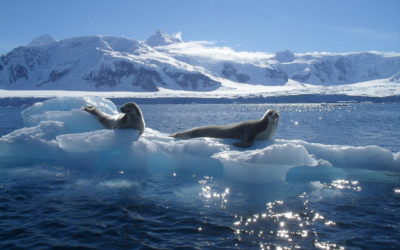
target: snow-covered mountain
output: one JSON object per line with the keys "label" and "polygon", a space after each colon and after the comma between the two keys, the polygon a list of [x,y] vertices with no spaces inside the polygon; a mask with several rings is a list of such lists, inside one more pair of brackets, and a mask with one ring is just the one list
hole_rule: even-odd
{"label": "snow-covered mountain", "polygon": [[27,46],[19,47],[0,57],[0,88],[6,89],[71,90],[133,91],[185,90],[196,91],[208,91],[247,88],[266,86],[283,86],[297,84],[303,86],[315,85],[324,86],[342,85],[384,79],[394,84],[399,84],[400,64],[400,53],[365,52],[361,53],[315,53],[295,54],[289,51],[283,51],[273,54],[258,52],[238,52],[226,47],[218,47],[208,42],[183,42],[180,35],[171,35],[158,31],[145,42],[132,39],[103,36],[89,36],[72,38],[58,41],[48,35],[35,39]]}
{"label": "snow-covered mountain", "polygon": [[45,35],[40,36],[33,40],[28,44],[29,47],[33,46],[37,46],[49,44],[56,41],[53,37],[47,34]]}
{"label": "snow-covered mountain", "polygon": [[[143,42],[131,39],[102,36],[87,36],[49,42],[40,42],[44,39],[35,39],[33,43],[38,45],[16,48],[9,53],[0,57],[0,87],[7,89],[59,89],[82,90],[117,90],[140,91],[156,91],[160,88],[209,91],[216,89],[222,85],[215,78],[204,72],[204,69],[185,63],[159,52]],[[153,38],[155,42],[159,36],[158,43],[169,37],[159,31]]]}
{"label": "snow-covered mountain", "polygon": [[171,45],[169,44],[179,43],[183,42],[181,38],[179,33],[175,35],[172,36],[166,33],[159,30],[154,34],[155,35],[150,36],[146,42],[146,44],[152,47],[162,46]]}

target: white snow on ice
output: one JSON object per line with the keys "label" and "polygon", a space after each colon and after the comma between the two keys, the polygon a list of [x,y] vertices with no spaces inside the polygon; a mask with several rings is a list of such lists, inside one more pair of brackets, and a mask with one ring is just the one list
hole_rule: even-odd
{"label": "white snow on ice", "polygon": [[295,140],[284,140],[258,141],[249,149],[245,150],[237,148],[232,145],[234,139],[225,139],[199,138],[188,140],[178,140],[148,127],[140,137],[137,130],[108,130],[102,128],[95,117],[81,110],[81,105],[92,104],[110,114],[118,113],[116,106],[110,101],[101,97],[87,97],[66,97],[51,99],[41,103],[37,103],[22,112],[23,119],[26,127],[14,131],[0,138],[0,162],[11,163],[16,165],[26,163],[47,163],[71,166],[120,169],[129,168],[169,169],[179,168],[206,169],[223,169],[224,176],[229,179],[255,183],[284,181],[288,171],[296,166],[357,168],[400,171],[400,153],[395,154],[385,149],[375,146],[360,147],[318,144]]}
{"label": "white snow on ice", "polygon": [[26,97],[46,98],[59,97],[73,97],[100,96],[106,98],[126,98],[130,97],[141,98],[160,98],[164,97],[173,98],[235,98],[240,97],[247,98],[256,97],[287,96],[308,94],[309,95],[340,95],[357,96],[380,97],[384,97],[400,95],[400,84],[395,84],[388,79],[376,80],[345,85],[325,86],[305,84],[290,80],[285,85],[279,86],[270,86],[246,84],[240,84],[224,79],[220,79],[223,83],[223,87],[214,91],[202,92],[166,89],[160,87],[158,92],[105,91],[89,91],[55,90],[8,90],[0,89],[0,98],[17,97],[21,98]]}

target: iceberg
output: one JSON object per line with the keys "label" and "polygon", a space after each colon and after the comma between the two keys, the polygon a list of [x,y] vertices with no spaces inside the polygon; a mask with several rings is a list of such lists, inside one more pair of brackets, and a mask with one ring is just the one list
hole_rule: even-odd
{"label": "iceberg", "polygon": [[296,167],[314,167],[321,168],[329,166],[344,168],[361,168],[379,170],[400,171],[400,153],[395,154],[383,148],[376,146],[355,147],[351,146],[326,145],[297,140],[287,140],[279,139],[268,141],[258,141],[248,150],[237,148],[232,145],[233,139],[196,138],[189,140],[181,140],[170,137],[166,134],[147,127],[142,135],[137,131],[132,129],[109,130],[102,127],[95,117],[81,110],[81,106],[90,104],[111,115],[119,113],[116,106],[106,98],[85,96],[87,97],[61,97],[47,100],[33,105],[22,112],[22,116],[25,127],[16,130],[0,138],[0,166],[10,164],[16,165],[25,163],[54,164],[69,167],[79,166],[79,168],[104,169],[110,168],[119,170],[128,169],[148,169],[154,171],[162,171],[178,169],[199,170],[211,175],[217,171],[221,170],[224,178],[236,181],[254,183],[280,182],[284,181],[289,170]]}

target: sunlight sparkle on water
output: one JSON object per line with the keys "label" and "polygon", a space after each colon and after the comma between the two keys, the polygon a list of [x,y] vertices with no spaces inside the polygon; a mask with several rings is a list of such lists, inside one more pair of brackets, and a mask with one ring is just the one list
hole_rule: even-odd
{"label": "sunlight sparkle on water", "polygon": [[[335,222],[326,218],[319,212],[313,209],[309,208],[310,203],[308,194],[304,193],[299,196],[297,196],[298,200],[294,200],[286,201],[278,200],[266,203],[266,211],[247,216],[235,215],[235,220],[233,224],[234,231],[237,238],[243,240],[247,238],[260,241],[260,249],[297,249],[302,247],[305,239],[313,242],[313,247],[324,249],[343,249],[339,245],[329,242],[321,241],[320,237],[315,229],[316,227],[331,227],[336,226]],[[353,181],[339,180],[329,184],[327,188],[333,188],[333,184],[342,185],[346,187],[353,187],[358,185],[358,181]]]}
{"label": "sunlight sparkle on water", "polygon": [[341,250],[346,248],[339,246],[336,244],[325,242],[315,242],[315,246],[318,248],[327,250],[334,249],[339,249]]}
{"label": "sunlight sparkle on water", "polygon": [[230,192],[230,188],[226,188],[220,191],[221,190],[215,190],[211,184],[209,183],[213,181],[213,177],[205,176],[204,179],[200,180],[198,184],[201,184],[201,192],[199,193],[200,197],[204,197],[207,201],[211,201],[212,200],[220,202],[221,208],[225,208],[225,205],[228,201],[228,196]]}
{"label": "sunlight sparkle on water", "polygon": [[330,220],[329,220],[324,223],[324,224],[328,226],[332,226],[336,225],[336,223]]}
{"label": "sunlight sparkle on water", "polygon": [[330,187],[341,190],[346,190],[361,191],[361,187],[359,186],[359,182],[354,180],[352,181],[340,179],[333,181],[330,185]]}

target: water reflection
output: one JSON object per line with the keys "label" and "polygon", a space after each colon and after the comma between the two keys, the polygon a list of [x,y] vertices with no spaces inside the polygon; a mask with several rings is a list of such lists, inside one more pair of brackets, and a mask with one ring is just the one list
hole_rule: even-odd
{"label": "water reflection", "polygon": [[228,203],[228,196],[230,193],[230,189],[227,187],[222,187],[214,185],[213,181],[214,177],[207,176],[203,176],[205,177],[198,182],[201,186],[201,191],[198,195],[207,203],[211,203],[214,205],[218,206],[223,209],[227,208],[226,207],[226,203]]}
{"label": "water reflection", "polygon": [[[321,229],[327,230],[336,227],[336,223],[326,215],[314,209],[309,204],[314,200],[313,196],[315,191],[305,192],[296,197],[266,202],[264,211],[247,216],[236,214],[233,224],[234,233],[239,241],[247,242],[250,240],[257,243],[261,249],[282,249],[305,248],[336,249],[345,249],[336,242],[331,242],[324,240],[325,237],[319,236]],[[314,189],[333,190],[336,192],[360,192],[361,188],[358,181],[341,179],[335,180],[329,183],[322,183],[318,186],[314,185]]]}

